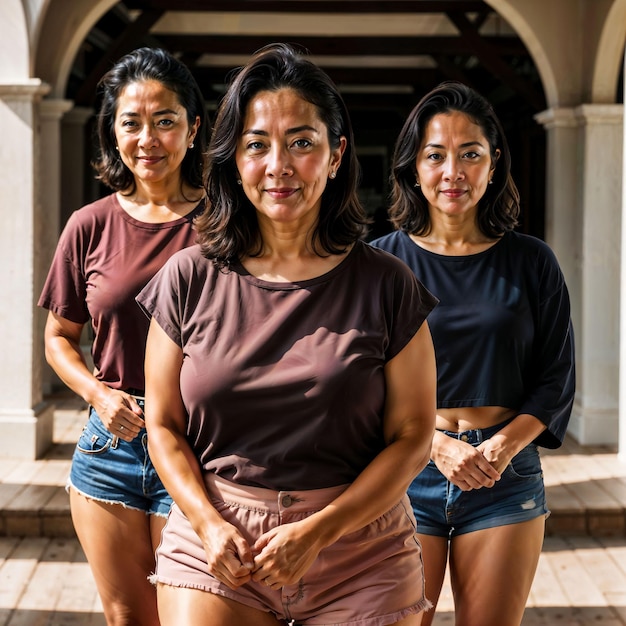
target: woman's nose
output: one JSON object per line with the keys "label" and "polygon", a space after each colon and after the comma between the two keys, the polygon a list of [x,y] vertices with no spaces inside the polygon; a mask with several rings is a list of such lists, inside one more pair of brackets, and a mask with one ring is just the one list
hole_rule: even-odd
{"label": "woman's nose", "polygon": [[293,169],[290,163],[289,155],[288,151],[277,147],[270,151],[267,170],[268,175],[275,177],[288,176],[293,174]]}
{"label": "woman's nose", "polygon": [[151,125],[147,124],[142,127],[139,138],[139,145],[144,148],[154,147],[158,141],[154,129]]}
{"label": "woman's nose", "polygon": [[444,167],[444,177],[448,180],[457,180],[462,177],[462,164],[456,159],[452,158],[448,158],[445,162]]}

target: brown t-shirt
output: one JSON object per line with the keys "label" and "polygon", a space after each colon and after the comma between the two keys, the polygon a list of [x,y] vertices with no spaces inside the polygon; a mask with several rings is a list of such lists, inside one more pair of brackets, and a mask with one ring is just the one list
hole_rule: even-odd
{"label": "brown t-shirt", "polygon": [[266,282],[250,275],[240,266],[221,271],[194,246],[175,255],[136,299],[184,352],[180,379],[181,393],[188,415],[188,439],[202,467],[238,484],[276,489],[316,489],[352,482],[385,446],[382,423],[385,394],[384,365],[409,342],[437,302],[400,260],[360,241],[337,267],[320,277],[295,283]]}
{"label": "brown t-shirt", "polygon": [[155,224],[138,221],[122,209],[114,193],[72,213],[61,235],[49,273],[38,304],[64,318],[76,323],[85,324],[91,319],[94,333],[92,352],[97,378],[113,388],[124,389],[130,388],[144,389],[143,365],[149,321],[135,301],[135,297],[173,253],[195,243],[197,235],[192,224],[192,219],[202,211],[203,202],[186,217],[171,222]]}

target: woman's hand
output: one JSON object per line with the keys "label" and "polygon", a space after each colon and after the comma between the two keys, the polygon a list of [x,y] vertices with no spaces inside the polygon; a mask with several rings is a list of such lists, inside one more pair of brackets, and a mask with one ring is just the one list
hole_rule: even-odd
{"label": "woman's hand", "polygon": [[217,523],[213,520],[206,525],[206,532],[202,532],[202,539],[206,554],[209,573],[221,582],[233,590],[250,581],[252,572],[255,567],[251,548],[246,540],[233,525],[223,520]]}
{"label": "woman's hand", "polygon": [[476,448],[465,442],[450,437],[442,433],[436,433],[433,442],[433,450],[432,457],[437,467],[447,479],[463,491],[468,491],[485,487],[490,488],[500,479],[501,475],[494,465],[487,459],[480,448]]}
{"label": "woman's hand", "polygon": [[317,557],[322,547],[321,543],[316,541],[314,532],[309,532],[306,527],[312,522],[311,518],[301,521],[279,526],[262,535],[255,543],[252,549],[255,554],[253,580],[264,583],[268,586],[277,589],[296,583],[305,575]]}
{"label": "woman's hand", "polygon": [[113,435],[125,441],[129,442],[133,440],[144,426],[143,411],[133,396],[121,391],[105,388],[92,405],[107,430]]}

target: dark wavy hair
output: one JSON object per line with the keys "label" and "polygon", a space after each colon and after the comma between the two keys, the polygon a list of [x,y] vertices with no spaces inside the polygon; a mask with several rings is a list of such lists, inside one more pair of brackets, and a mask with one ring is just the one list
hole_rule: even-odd
{"label": "dark wavy hair", "polygon": [[195,188],[201,188],[203,184],[203,176],[210,126],[204,100],[198,85],[187,67],[163,49],[143,47],[135,50],[121,58],[98,82],[98,92],[101,102],[97,118],[97,129],[99,144],[99,154],[93,165],[97,174],[97,178],[115,191],[129,190],[133,193],[136,183],[132,173],[123,162],[116,148],[116,140],[114,127],[118,101],[123,89],[132,83],[154,80],[159,82],[176,95],[180,104],[186,110],[188,123],[193,126],[197,115],[200,119],[200,126],[194,140],[194,147],[187,150],[181,165],[181,177],[183,182]]}
{"label": "dark wavy hair", "polygon": [[305,54],[286,44],[272,44],[257,51],[246,65],[236,71],[219,106],[208,151],[209,159],[205,184],[210,208],[197,219],[198,240],[204,255],[223,267],[244,255],[259,255],[262,247],[255,208],[237,182],[236,149],[241,136],[248,105],[257,94],[263,91],[294,90],[306,101],[314,105],[327,129],[331,150],[340,146],[340,137],[345,136],[347,144],[335,179],[329,179],[322,196],[320,214],[313,235],[313,245],[318,254],[334,254],[342,252],[364,234],[368,220],[356,194],[360,171],[354,148],[353,132],[346,106],[335,85],[324,71],[307,58]]}
{"label": "dark wavy hair", "polygon": [[[455,111],[464,113],[481,128],[489,144],[492,160],[495,166],[492,182],[478,203],[477,220],[478,226],[482,233],[490,237],[498,237],[517,226],[520,208],[518,191],[510,173],[511,161],[509,147],[500,122],[489,102],[474,90],[460,82],[444,82],[423,97],[409,115],[397,139],[392,162],[391,184],[392,188],[392,200],[389,212],[390,219],[396,228],[418,236],[428,234],[431,226],[427,200],[419,187],[415,187],[416,173],[416,159],[428,124],[434,116]],[[499,148],[500,155],[496,163],[496,152]]]}

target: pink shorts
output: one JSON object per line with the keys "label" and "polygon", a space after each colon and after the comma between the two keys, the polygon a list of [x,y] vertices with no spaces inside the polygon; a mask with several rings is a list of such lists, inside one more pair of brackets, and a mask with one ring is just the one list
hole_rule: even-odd
{"label": "pink shorts", "polygon": [[[308,625],[335,624],[349,624],[353,626],[386,626],[430,607],[430,603],[425,599],[421,548],[415,533],[415,520],[406,495],[397,505],[363,529],[349,534],[320,552],[318,558],[299,583],[276,590],[252,581],[233,591],[209,574],[203,545],[176,504],[172,507],[157,553],[157,566],[152,581],[173,586],[193,588],[220,595],[262,611],[270,612],[279,619]],[[303,491],[274,491],[260,488],[242,487],[210,474],[205,479],[213,504],[224,518],[237,527],[250,544],[273,527],[303,519],[325,506],[345,490],[345,486]]]}

